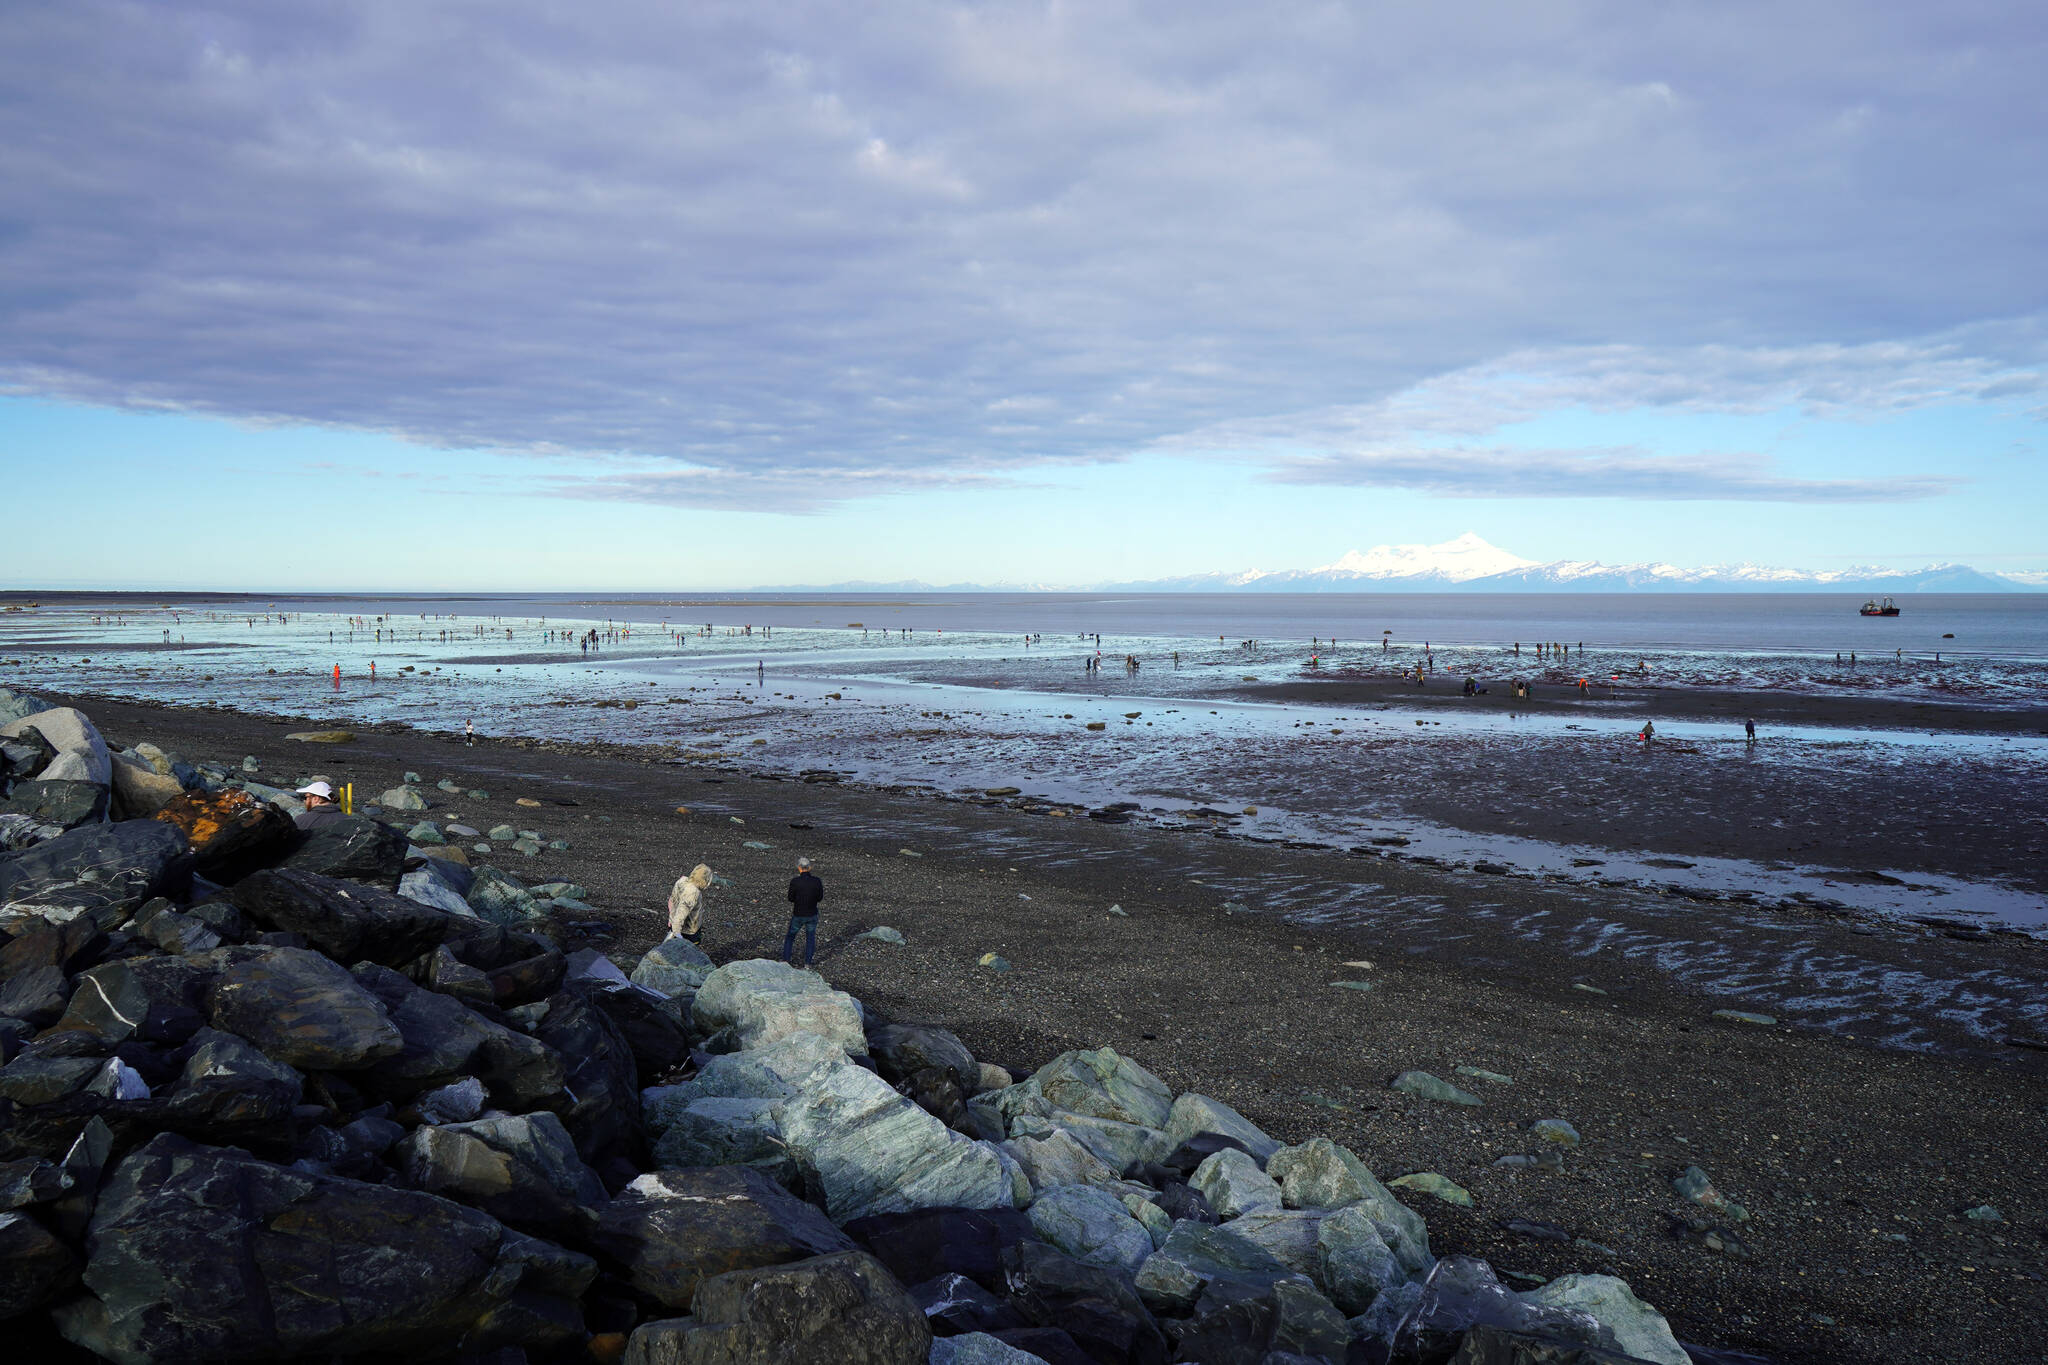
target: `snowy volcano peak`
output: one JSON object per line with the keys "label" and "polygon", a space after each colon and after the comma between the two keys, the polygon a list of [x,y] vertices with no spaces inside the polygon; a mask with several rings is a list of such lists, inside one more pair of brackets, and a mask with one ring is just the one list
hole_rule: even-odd
{"label": "snowy volcano peak", "polygon": [[1498,548],[1471,531],[1452,539],[1438,544],[1379,545],[1364,553],[1353,549],[1334,562],[1307,572],[1317,575],[1345,575],[1366,578],[1407,578],[1428,577],[1448,582],[1461,582],[1534,566],[1538,563]]}

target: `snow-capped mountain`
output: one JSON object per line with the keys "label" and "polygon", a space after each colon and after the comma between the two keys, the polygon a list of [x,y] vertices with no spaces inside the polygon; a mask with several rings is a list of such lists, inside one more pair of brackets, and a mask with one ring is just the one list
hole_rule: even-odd
{"label": "snow-capped mountain", "polygon": [[1704,592],[1839,591],[1873,593],[2028,591],[2048,587],[2048,576],[1990,575],[1960,564],[1937,564],[1912,572],[1865,565],[1841,570],[1812,571],[1745,563],[1688,568],[1662,563],[1611,565],[1592,560],[1533,561],[1503,550],[1470,532],[1437,545],[1379,545],[1368,551],[1351,551],[1332,563],[1313,569],[1209,574],[1104,586],[1116,590],[1185,591],[1281,591]]}

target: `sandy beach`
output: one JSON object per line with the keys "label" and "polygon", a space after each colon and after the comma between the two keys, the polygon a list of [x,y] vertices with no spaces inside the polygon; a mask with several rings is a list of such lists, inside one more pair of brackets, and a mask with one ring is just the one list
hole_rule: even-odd
{"label": "sandy beach", "polygon": [[[780,948],[782,887],[799,852],[815,858],[828,887],[819,964],[827,978],[893,1014],[952,1027],[979,1055],[1028,1069],[1068,1047],[1109,1043],[1178,1086],[1215,1093],[1282,1138],[1325,1131],[1390,1175],[1432,1170],[1471,1191],[1471,1209],[1412,1194],[1440,1251],[1471,1252],[1525,1276],[1611,1269],[1666,1312],[1684,1341],[1792,1362],[2027,1359],[2048,1306],[2048,1221],[2034,1162],[2048,1136],[2048,951],[2028,936],[1706,900],[1222,836],[1178,820],[1121,822],[1018,796],[961,796],[787,776],[712,757],[674,762],[672,749],[531,740],[468,746],[444,734],[357,724],[355,742],[323,749],[284,739],[315,722],[77,697],[109,736],[233,764],[253,755],[266,782],[321,773],[376,792],[411,771],[491,793],[485,802],[435,792],[432,820],[532,824],[572,848],[506,864],[521,877],[578,882],[603,920],[579,930],[624,957],[655,941],[668,882],[700,859],[731,880],[712,892],[705,948],[720,962]],[[1512,1080],[1470,1080],[1484,1106],[1455,1109],[1393,1092],[1387,1081],[1408,1067],[1452,1077],[1464,1065]],[[1567,1118],[1585,1139],[1557,1171],[1495,1167],[1498,1157],[1532,1152],[1527,1123]],[[1670,1180],[1697,1164],[1753,1217],[1714,1235]],[[902,931],[902,946],[858,936],[878,924]],[[1773,1025],[1715,1017],[1724,1008],[1777,1017]],[[989,951],[1016,965],[1001,975],[975,965]],[[2002,1222],[1962,1217],[1988,1203]]]}

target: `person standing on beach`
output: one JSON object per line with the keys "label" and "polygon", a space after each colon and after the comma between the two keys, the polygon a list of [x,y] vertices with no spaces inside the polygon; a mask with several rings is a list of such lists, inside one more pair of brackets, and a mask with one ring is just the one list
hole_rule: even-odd
{"label": "person standing on beach", "polygon": [[1754,719],[1749,717],[1745,722],[1745,730],[1746,744],[1753,746],[1756,742],[1756,729]]}
{"label": "person standing on beach", "polygon": [[701,945],[704,904],[704,898],[712,884],[713,874],[708,865],[700,864],[675,882],[669,896],[668,905],[670,937],[680,937],[695,945]]}
{"label": "person standing on beach", "polygon": [[474,731],[473,720],[465,719],[465,746],[474,746]]}
{"label": "person standing on beach", "polygon": [[787,896],[792,908],[781,953],[782,961],[795,965],[790,959],[797,933],[801,930],[805,937],[804,970],[810,970],[813,964],[818,916],[824,893],[822,882],[811,870],[811,861],[806,857],[800,857],[797,863],[798,873],[789,884]]}

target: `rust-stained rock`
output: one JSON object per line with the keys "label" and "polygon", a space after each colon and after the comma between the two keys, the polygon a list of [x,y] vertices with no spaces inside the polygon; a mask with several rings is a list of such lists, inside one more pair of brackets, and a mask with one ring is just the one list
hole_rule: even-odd
{"label": "rust-stained rock", "polygon": [[247,792],[234,790],[187,792],[165,804],[154,818],[185,833],[197,858],[197,872],[213,881],[228,883],[283,856],[290,846],[295,832],[291,819],[279,808]]}

